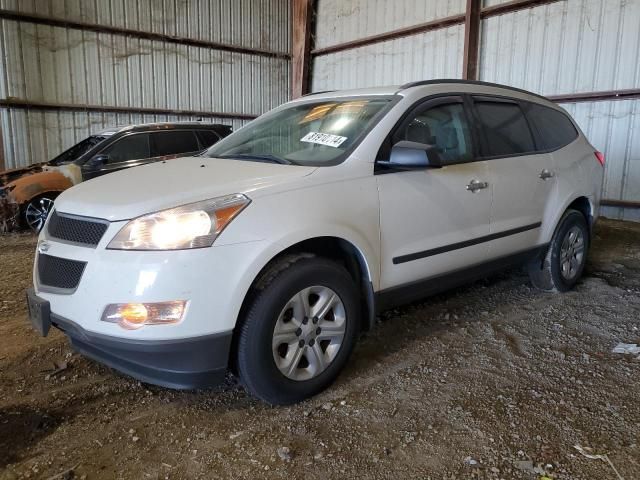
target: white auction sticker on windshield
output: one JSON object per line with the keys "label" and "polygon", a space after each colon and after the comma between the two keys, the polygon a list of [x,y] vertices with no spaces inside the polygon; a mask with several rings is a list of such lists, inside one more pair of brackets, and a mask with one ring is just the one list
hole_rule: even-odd
{"label": "white auction sticker on windshield", "polygon": [[347,140],[347,137],[324,133],[314,132],[310,132],[304,136],[300,141],[330,146],[336,148],[340,146],[343,142]]}

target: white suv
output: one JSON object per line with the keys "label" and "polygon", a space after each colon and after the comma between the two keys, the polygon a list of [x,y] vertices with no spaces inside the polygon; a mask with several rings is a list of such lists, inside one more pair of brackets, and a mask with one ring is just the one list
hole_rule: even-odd
{"label": "white suv", "polygon": [[377,312],[392,305],[408,302],[517,263],[527,263],[533,284],[547,291],[566,291],[576,283],[584,268],[593,223],[597,217],[604,162],[565,111],[541,96],[504,86],[475,82],[443,80],[412,83],[405,86],[314,94],[286,104],[267,113],[198,156],[144,166],[85,182],[61,194],[40,236],[34,270],[34,288],[27,293],[32,324],[45,336],[52,324],[66,333],[73,347],[88,356],[143,381],[174,388],[201,388],[217,383],[230,368],[250,393],[274,405],[300,401],[325,389],[345,366],[360,332],[372,328]]}

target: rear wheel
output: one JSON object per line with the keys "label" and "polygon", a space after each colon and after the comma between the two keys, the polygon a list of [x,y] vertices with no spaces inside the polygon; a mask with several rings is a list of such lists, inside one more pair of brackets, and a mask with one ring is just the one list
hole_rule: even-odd
{"label": "rear wheel", "polygon": [[344,267],[330,260],[308,256],[296,257],[285,257],[258,282],[258,291],[251,303],[240,329],[237,351],[237,369],[241,382],[249,393],[271,404],[289,404],[301,401],[322,391],[333,382],[346,363],[355,343],[359,322],[359,305],[355,283]]}
{"label": "rear wheel", "polygon": [[573,288],[582,274],[585,267],[589,244],[589,229],[585,217],[581,212],[571,209],[566,211],[561,219],[543,260],[538,259],[528,264],[529,275],[534,286],[545,291],[555,291],[564,292]]}
{"label": "rear wheel", "polygon": [[23,218],[26,226],[37,233],[41,231],[49,214],[53,208],[54,202],[54,195],[42,195],[31,200],[26,203],[23,208]]}

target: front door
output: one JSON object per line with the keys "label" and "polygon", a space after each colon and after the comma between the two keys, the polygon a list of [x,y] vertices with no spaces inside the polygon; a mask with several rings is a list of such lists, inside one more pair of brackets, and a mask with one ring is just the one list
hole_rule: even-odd
{"label": "front door", "polygon": [[474,160],[475,152],[473,138],[466,109],[461,97],[442,97],[429,100],[415,108],[391,135],[390,144],[405,140],[437,146],[444,167],[414,171],[385,171],[380,168],[376,177],[379,191],[381,232],[381,290],[401,286],[481,263],[488,257],[486,238],[489,234],[492,192],[487,162]]}
{"label": "front door", "polygon": [[96,155],[104,157],[104,163],[94,164],[90,158],[82,167],[82,172],[83,180],[88,180],[92,178],[135,166],[139,166],[148,162],[151,155],[150,152],[149,133],[133,133],[124,136],[114,141]]}

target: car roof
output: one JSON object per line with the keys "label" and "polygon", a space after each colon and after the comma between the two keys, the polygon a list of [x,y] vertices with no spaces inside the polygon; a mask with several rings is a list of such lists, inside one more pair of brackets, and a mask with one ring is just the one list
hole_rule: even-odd
{"label": "car roof", "polygon": [[494,94],[529,100],[540,103],[541,102],[556,106],[550,100],[543,96],[529,91],[505,85],[481,81],[454,79],[433,79],[406,83],[402,85],[394,85],[382,87],[316,92],[305,95],[297,100],[323,99],[345,97],[372,96],[384,96],[399,95],[417,88],[434,87],[444,87],[449,90],[461,93]]}
{"label": "car roof", "polygon": [[133,131],[137,132],[142,131],[167,130],[186,127],[196,129],[231,129],[230,125],[190,121],[183,122],[157,122],[137,124],[124,125],[108,128],[98,132],[94,135],[105,136],[110,136],[115,134],[129,131]]}

